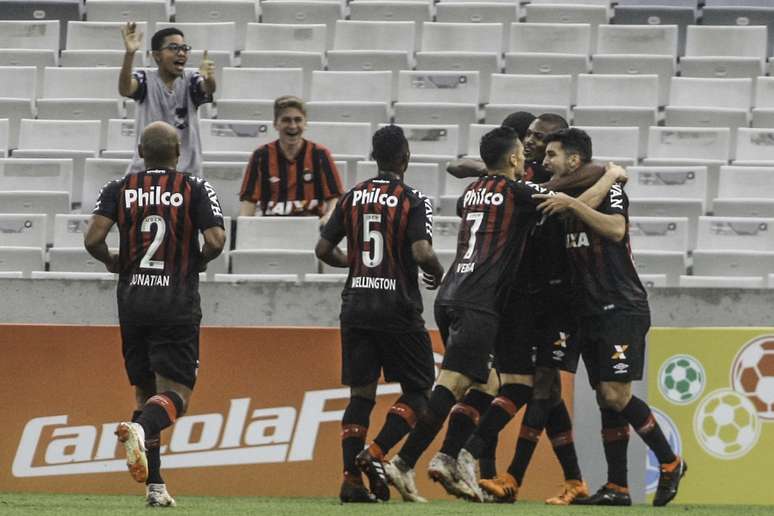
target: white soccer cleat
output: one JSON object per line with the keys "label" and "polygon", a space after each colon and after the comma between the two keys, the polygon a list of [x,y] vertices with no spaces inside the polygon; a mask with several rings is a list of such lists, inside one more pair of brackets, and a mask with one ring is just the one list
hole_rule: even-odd
{"label": "white soccer cleat", "polygon": [[484,502],[484,496],[478,484],[477,473],[476,471],[477,461],[470,453],[470,452],[463,448],[459,453],[457,459],[457,470],[461,479],[473,493],[473,497],[469,498],[473,501]]}
{"label": "white soccer cleat", "polygon": [[392,460],[384,464],[385,472],[389,481],[399,492],[403,500],[407,502],[427,503],[427,499],[419,495],[416,485],[415,478],[415,472],[413,468],[409,468],[399,456],[395,456]]}
{"label": "white soccer cleat", "polygon": [[144,483],[148,477],[148,468],[145,444],[145,435],[144,430],[141,425],[133,422],[120,422],[115,432],[119,441],[124,445],[126,456],[126,461],[127,467],[133,479],[140,483]]}
{"label": "white soccer cleat", "polygon": [[448,454],[437,452],[431,460],[428,467],[428,475],[433,481],[438,482],[443,486],[447,493],[458,498],[471,499],[475,498],[476,494],[470,489],[466,483],[461,480],[458,473],[456,460]]}
{"label": "white soccer cleat", "polygon": [[167,490],[165,484],[148,484],[146,491],[146,503],[148,507],[175,507],[176,503]]}

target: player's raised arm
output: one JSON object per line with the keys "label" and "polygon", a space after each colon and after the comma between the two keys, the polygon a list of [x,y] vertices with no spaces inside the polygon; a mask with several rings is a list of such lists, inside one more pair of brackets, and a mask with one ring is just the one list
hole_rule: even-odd
{"label": "player's raised arm", "polygon": [[478,177],[486,174],[486,167],[482,160],[467,158],[462,158],[454,160],[448,162],[446,168],[447,173],[457,178],[461,179]]}
{"label": "player's raised arm", "polygon": [[121,96],[128,97],[132,97],[139,87],[139,83],[132,75],[132,70],[135,53],[140,49],[142,41],[143,33],[137,29],[135,22],[129,22],[121,28],[122,35],[125,48],[125,53],[121,69],[119,74],[118,91]]}

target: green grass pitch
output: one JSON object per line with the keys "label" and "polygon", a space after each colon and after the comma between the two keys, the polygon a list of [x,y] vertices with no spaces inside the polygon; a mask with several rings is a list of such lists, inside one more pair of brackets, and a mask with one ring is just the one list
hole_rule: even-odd
{"label": "green grass pitch", "polygon": [[[723,516],[728,515],[761,516],[774,514],[774,508],[763,506],[717,505],[688,505],[674,504],[660,510],[647,505],[640,505],[627,508],[583,507],[551,507],[536,503],[520,503],[509,505],[476,504],[457,501],[434,501],[428,504],[408,504],[395,501],[384,504],[362,505],[341,505],[336,498],[214,497],[196,497],[186,496],[177,498],[178,506],[174,509],[157,509],[176,513],[209,515],[240,514],[293,515],[313,516],[342,515],[396,515],[437,516],[460,515],[530,515],[545,516],[624,515],[633,516],[657,514],[661,515],[708,516]],[[141,496],[78,495],[19,493],[0,493],[0,514],[27,515],[103,515],[136,514],[146,510]]]}

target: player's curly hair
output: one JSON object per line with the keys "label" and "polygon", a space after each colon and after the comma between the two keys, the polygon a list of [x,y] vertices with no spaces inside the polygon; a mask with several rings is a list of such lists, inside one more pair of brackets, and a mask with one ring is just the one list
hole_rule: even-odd
{"label": "player's curly hair", "polygon": [[480,153],[481,157],[488,169],[499,169],[506,154],[510,153],[519,143],[519,139],[517,133],[509,127],[498,127],[483,135],[480,142]]}
{"label": "player's curly hair", "polygon": [[373,134],[372,141],[372,157],[377,163],[380,169],[392,169],[393,166],[401,163],[408,152],[408,142],[405,136],[403,129],[399,126],[392,124],[379,129]]}
{"label": "player's curly hair", "polygon": [[518,111],[510,114],[502,121],[501,125],[505,127],[509,127],[513,129],[521,140],[523,140],[530,125],[537,117],[532,113],[525,111]]}
{"label": "player's curly hair", "polygon": [[166,27],[168,28],[161,29],[154,33],[151,40],[151,51],[160,51],[166,37],[173,35],[178,35],[184,38],[185,37],[182,31],[174,27]]}
{"label": "player's curly hair", "polygon": [[585,131],[575,128],[568,128],[559,130],[549,134],[544,140],[547,145],[552,142],[560,142],[566,155],[569,156],[576,153],[580,158],[583,164],[590,162],[592,155],[592,142],[590,137]]}

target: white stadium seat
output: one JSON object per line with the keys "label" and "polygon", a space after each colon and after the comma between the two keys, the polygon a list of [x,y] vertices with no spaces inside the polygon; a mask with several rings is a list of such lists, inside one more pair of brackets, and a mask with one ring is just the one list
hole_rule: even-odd
{"label": "white stadium seat", "polygon": [[305,279],[307,274],[255,274],[251,273],[239,274],[234,273],[230,274],[221,274],[214,274],[214,281],[222,283],[300,283],[302,275]]}
{"label": "white stadium seat", "polygon": [[696,199],[666,198],[630,198],[629,212],[632,217],[684,217],[688,219],[688,244],[690,250],[696,247],[698,227],[698,218],[704,214],[702,201]]}
{"label": "white stadium seat", "polygon": [[399,123],[409,143],[412,160],[441,161],[447,159],[453,159],[457,156],[460,145],[460,134],[459,127],[455,125],[431,124],[409,124]]}
{"label": "white stadium seat", "polygon": [[325,24],[275,23],[264,22],[266,23],[250,23],[247,27],[245,50],[252,51],[287,51],[324,53],[326,49],[327,28]]}
{"label": "white stadium seat", "polygon": [[703,207],[708,202],[707,191],[708,174],[707,167],[695,165],[693,166],[637,166],[626,169],[630,179],[626,185],[626,190],[630,198],[655,199],[689,199],[701,202]]}
{"label": "white stadium seat", "polygon": [[507,53],[505,57],[505,74],[547,75],[568,75],[572,76],[571,89],[571,103],[575,104],[576,100],[577,82],[578,75],[589,73],[590,69],[590,62],[588,56],[579,54],[566,54],[531,52]]}
{"label": "white stadium seat", "polygon": [[699,217],[699,224],[697,249],[720,250],[774,251],[774,219],[770,218],[736,217]]}
{"label": "white stadium seat", "polygon": [[399,85],[398,98],[399,102],[455,103],[477,105],[479,96],[479,77],[477,72],[457,71],[400,71],[399,76]]}
{"label": "white stadium seat", "polygon": [[130,159],[133,157],[136,143],[135,121],[126,119],[112,119],[108,121],[106,149],[102,152],[102,157],[110,159]]}
{"label": "white stadium seat", "polygon": [[203,164],[203,175],[211,184],[216,190],[224,215],[236,218],[239,214],[240,203],[239,196],[243,179],[245,172],[245,164],[241,162],[218,161],[212,162],[205,161]]}
{"label": "white stadium seat", "polygon": [[0,159],[0,191],[13,191],[26,190],[71,192],[73,187],[73,161],[69,159],[31,159],[12,158],[8,159]]}
{"label": "white stadium seat", "polygon": [[275,250],[279,249],[300,251],[313,249],[319,236],[319,219],[315,217],[246,217],[242,216],[237,218],[237,229],[236,250],[240,251],[253,250]]}
{"label": "white stadium seat", "polygon": [[392,0],[383,1],[379,0],[354,0],[349,3],[350,13],[350,19],[358,21],[413,21],[415,25],[415,31],[414,50],[420,48],[422,27],[423,22],[428,22],[433,20],[432,2]]}
{"label": "white stadium seat", "polygon": [[439,2],[436,8],[437,12],[436,21],[446,23],[502,23],[502,38],[501,49],[507,48],[510,40],[510,29],[513,23],[517,23],[519,18],[519,4],[515,2],[445,2]]}
{"label": "white stadium seat", "polygon": [[9,49],[30,49],[60,51],[60,24],[59,20],[0,20],[0,48]]}
{"label": "white stadium seat", "polygon": [[634,75],[657,75],[659,87],[658,104],[662,106],[668,104],[671,79],[677,69],[674,57],[667,55],[633,54],[594,54],[593,59],[594,74],[619,75],[625,74]]}
{"label": "white stadium seat", "polygon": [[259,146],[271,142],[277,138],[276,132],[270,121],[237,120],[216,119],[218,120],[200,120],[200,133],[202,144],[203,157],[205,161],[234,161],[245,164],[251,155]]}
{"label": "white stadium seat", "polygon": [[[395,123],[404,127],[411,125],[428,126],[433,129],[442,126],[457,125],[457,131],[453,138],[457,143],[457,151],[452,157],[466,153],[469,125],[478,121],[476,105],[453,103],[409,102],[397,102],[395,106]],[[437,143],[436,136],[445,141],[452,133],[444,134],[443,130],[431,129],[430,138],[428,142],[434,145]],[[420,143],[425,144],[418,135],[416,140],[410,140],[411,146],[416,146]],[[420,159],[419,156],[413,155],[412,159]],[[418,131],[413,134],[420,134],[424,131]],[[434,157],[428,159],[434,161]]]}
{"label": "white stadium seat", "polygon": [[550,23],[512,23],[510,30],[510,41],[506,51],[513,53],[537,53],[580,54],[586,56],[591,55],[591,25],[587,23]]}
{"label": "white stadium seat", "polygon": [[615,8],[614,23],[618,25],[678,25],[678,55],[682,56],[685,52],[686,27],[696,23],[697,17],[697,3],[693,0],[672,0],[668,3],[664,0],[620,0]]}
{"label": "white stadium seat", "polygon": [[47,215],[43,214],[0,214],[0,246],[5,247],[9,246],[14,247],[34,247],[45,250],[47,234]]}
{"label": "white stadium seat", "polygon": [[466,155],[475,158],[480,158],[480,142],[483,135],[500,126],[496,124],[470,124],[469,131],[468,146]]}
{"label": "white stadium seat", "polygon": [[526,6],[526,22],[567,23],[586,23],[590,25],[591,33],[591,53],[595,53],[597,27],[602,24],[607,24],[609,19],[609,7],[594,5],[580,5],[568,4],[546,5],[538,5],[533,3]]}
{"label": "white stadium seat", "polygon": [[678,286],[680,276],[686,273],[686,258],[685,253],[673,251],[650,251],[646,250],[640,251],[633,249],[633,261],[638,274],[664,274],[666,277],[666,286],[674,287]]}
{"label": "white stadium seat", "polygon": [[6,117],[6,119],[0,119],[0,158],[7,157],[8,153],[9,145],[9,121]]}
{"label": "white stadium seat", "polygon": [[170,3],[166,0],[89,0],[86,6],[86,16],[89,21],[120,21],[124,23],[137,20],[145,20],[148,24],[148,34],[154,34],[156,22],[167,22],[170,18]]}
{"label": "white stadium seat", "polygon": [[398,51],[409,54],[415,51],[414,41],[415,37],[415,23],[410,21],[377,21],[337,20],[336,25],[336,30],[333,49],[338,50]]}
{"label": "white stadium seat", "polygon": [[233,274],[296,274],[317,273],[318,269],[317,261],[313,250],[235,250],[230,253],[231,265]]}
{"label": "white stadium seat", "polygon": [[30,66],[1,66],[0,71],[0,108],[1,116],[9,121],[9,142],[10,148],[18,147],[20,119],[32,118],[35,101],[37,94],[37,68]]}
{"label": "white stadium seat", "polygon": [[44,270],[44,251],[36,247],[0,247],[0,271],[21,271],[24,277],[30,277],[31,271],[40,271]]}
{"label": "white stadium seat", "polygon": [[678,36],[678,28],[674,25],[599,25],[596,54],[616,54],[635,55],[639,54],[660,55],[670,55],[674,60],[677,56]]}
{"label": "white stadium seat", "polygon": [[308,1],[268,0],[261,3],[262,21],[266,23],[279,24],[318,24],[323,23],[327,26],[326,45],[328,49],[333,48],[336,21],[344,18],[343,5],[337,1]]}
{"label": "white stadium seat", "polygon": [[323,61],[323,53],[317,52],[283,51],[269,50],[246,50],[241,52],[240,58],[242,67],[249,68],[301,68],[303,71],[303,86],[302,91],[305,99],[311,90],[312,72],[316,70],[321,70],[324,68]]}
{"label": "white stadium seat", "polygon": [[629,231],[631,242],[631,246],[634,251],[675,251],[683,253],[689,250],[689,219],[685,217],[640,217],[632,216],[629,222]]}
{"label": "white stadium seat", "polygon": [[81,198],[84,209],[91,209],[96,201],[101,188],[109,181],[119,179],[125,175],[131,160],[124,159],[87,158],[85,161],[83,184]]}
{"label": "white stadium seat", "polygon": [[586,132],[592,139],[592,148],[593,154],[592,158],[597,161],[604,162],[612,161],[620,165],[625,166],[636,165],[640,154],[639,147],[640,140],[638,127],[578,127]]}
{"label": "white stadium seat", "polygon": [[692,276],[684,275],[679,278],[679,286],[682,288],[724,288],[747,289],[761,289],[766,287],[764,278],[760,277],[734,276],[730,277],[718,276]]}
{"label": "white stadium seat", "polygon": [[[88,228],[91,215],[87,214],[56,214],[52,222],[54,234],[53,245],[56,248],[77,248],[82,249],[84,242],[84,236]],[[113,225],[105,240],[109,248],[116,249],[119,247],[119,233],[117,225]]]}
{"label": "white stadium seat", "polygon": [[80,247],[52,247],[49,251],[49,270],[54,272],[63,273],[67,272],[74,273],[105,273],[107,272],[104,264],[91,256],[83,247],[82,243]]}
{"label": "white stadium seat", "polygon": [[528,111],[536,113],[551,112],[565,114],[569,111],[572,87],[572,77],[568,75],[508,75],[494,74],[492,78],[492,90],[490,96],[490,102],[486,108],[486,122],[490,124],[500,123],[510,113],[516,111]]}
{"label": "white stadium seat", "polygon": [[[107,50],[124,52],[124,46],[120,31],[126,22],[114,21],[97,22],[93,21],[68,21],[67,26],[66,50]],[[138,52],[143,55],[150,47],[149,43],[152,35],[145,21],[136,21],[136,30],[144,35]]]}
{"label": "white stadium seat", "polygon": [[667,274],[638,274],[639,278],[644,287],[649,288],[660,288],[667,287]]}
{"label": "white stadium seat", "polygon": [[313,73],[312,90],[309,100],[316,101],[345,101],[390,103],[392,96],[392,73],[388,71],[358,72],[324,71],[317,71]]}
{"label": "white stadium seat", "polygon": [[233,119],[273,120],[273,103],[276,98],[285,95],[303,96],[304,79],[303,70],[299,68],[225,68],[223,72],[223,84],[219,85],[218,118]]}
{"label": "white stadium seat", "polygon": [[[431,199],[435,205],[440,196],[440,176],[438,168],[435,164],[427,163],[421,163],[411,162],[408,167],[405,174],[405,183]],[[359,161],[357,165],[355,184],[377,176],[378,172],[378,168],[376,162],[370,161]]]}
{"label": "white stadium seat", "polygon": [[701,276],[757,276],[762,277],[774,272],[774,252],[739,250],[708,250],[698,249],[693,251],[693,274]]}
{"label": "white stadium seat", "polygon": [[437,250],[457,251],[457,241],[461,219],[456,216],[437,216],[433,218],[433,248]]}
{"label": "white stadium seat", "polygon": [[766,129],[759,128],[753,129],[745,127],[739,127],[737,134],[737,142],[735,159],[734,164],[739,165],[762,166],[774,166],[774,128]]}
{"label": "white stadium seat", "polygon": [[245,43],[247,23],[258,22],[260,4],[251,0],[220,0],[216,1],[202,0],[175,0],[175,18],[177,23],[194,23],[206,20],[210,22],[235,22],[235,33],[234,37],[237,50],[243,50]]}
{"label": "white stadium seat", "polygon": [[336,159],[350,161],[365,160],[371,149],[371,126],[367,123],[312,122],[308,122],[305,137],[328,148]]}
{"label": "white stadium seat", "polygon": [[758,77],[756,81],[754,108],[752,112],[753,120],[753,127],[774,127],[774,77]]}
{"label": "white stadium seat", "polygon": [[719,216],[742,217],[774,217],[774,167],[728,166],[723,166],[720,170],[718,197],[714,200],[713,207],[714,214]]}

